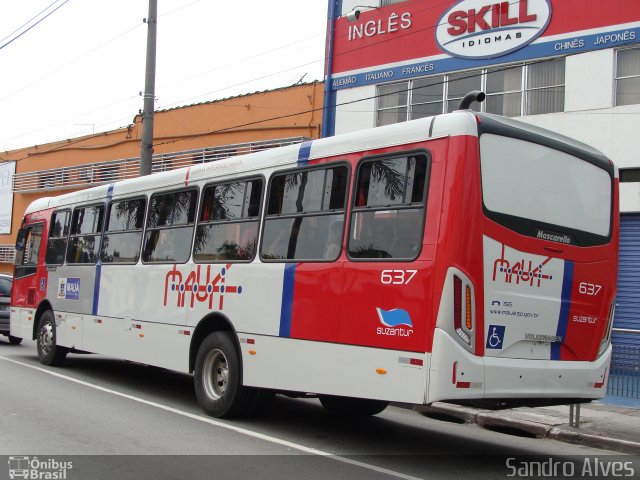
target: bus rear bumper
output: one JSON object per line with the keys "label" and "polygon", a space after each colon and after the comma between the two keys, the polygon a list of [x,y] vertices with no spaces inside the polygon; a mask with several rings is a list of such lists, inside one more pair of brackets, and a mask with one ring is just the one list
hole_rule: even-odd
{"label": "bus rear bumper", "polygon": [[[606,390],[606,383],[611,355],[611,346],[594,362],[580,361],[533,360],[529,359],[485,357],[474,356],[465,350],[452,338],[441,329],[435,330],[427,395],[427,403],[446,400],[529,399],[531,404],[543,404],[545,399],[553,399],[555,403],[562,403],[559,399],[587,401],[604,397]],[[513,404],[518,402],[504,402]]]}

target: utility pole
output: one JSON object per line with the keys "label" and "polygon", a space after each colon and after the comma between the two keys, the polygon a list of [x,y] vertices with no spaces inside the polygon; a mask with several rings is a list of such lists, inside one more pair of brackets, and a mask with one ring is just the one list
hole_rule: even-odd
{"label": "utility pole", "polygon": [[142,116],[141,160],[140,161],[140,176],[149,175],[152,169],[153,138],[154,118],[155,82],[156,58],[157,16],[157,0],[149,0],[149,12],[146,21],[148,26],[147,45],[146,63],[144,99],[144,104]]}

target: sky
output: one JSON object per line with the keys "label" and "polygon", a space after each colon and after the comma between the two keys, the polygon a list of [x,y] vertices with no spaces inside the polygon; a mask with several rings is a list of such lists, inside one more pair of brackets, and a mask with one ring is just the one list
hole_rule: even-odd
{"label": "sky", "polygon": [[[111,130],[128,125],[143,107],[147,34],[148,0],[24,0],[20,2],[1,2],[0,15],[0,152]],[[300,81],[322,80],[323,75],[327,9],[327,0],[280,0],[276,2],[249,0],[227,2],[216,0],[158,0],[157,56],[155,93],[157,110],[219,99],[263,90],[288,86]],[[41,19],[40,23],[18,36]]]}

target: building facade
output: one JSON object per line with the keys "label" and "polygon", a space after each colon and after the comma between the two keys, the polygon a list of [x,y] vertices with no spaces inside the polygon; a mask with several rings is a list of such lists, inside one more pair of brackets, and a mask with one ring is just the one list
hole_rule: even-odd
{"label": "building facade", "polygon": [[[302,141],[319,138],[322,118],[323,82],[314,82],[155,112],[154,122],[154,150],[152,172],[159,172]],[[137,115],[129,126],[103,133],[10,151],[0,152],[0,272],[13,272],[15,239],[25,210],[33,200],[118,180],[138,176],[140,160],[141,116]]]}
{"label": "building facade", "polygon": [[497,0],[329,0],[324,130],[328,136],[448,112],[456,109],[462,96],[472,90],[483,90],[487,96],[484,103],[471,105],[475,110],[508,116],[576,138],[601,150],[617,164],[621,173],[621,248],[617,307],[614,325],[619,333],[615,342],[640,345],[640,173],[640,6],[637,0],[522,0],[508,2]]}

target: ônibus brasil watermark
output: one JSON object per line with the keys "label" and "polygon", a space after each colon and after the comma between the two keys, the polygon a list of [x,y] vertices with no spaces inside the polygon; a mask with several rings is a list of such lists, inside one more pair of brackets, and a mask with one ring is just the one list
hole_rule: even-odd
{"label": "\u00f4nibus brasil watermark", "polygon": [[10,456],[8,460],[9,476],[11,480],[15,479],[44,480],[66,480],[68,471],[73,468],[73,462],[69,461],[60,461],[53,458],[39,459],[35,455],[34,457],[24,456]]}

